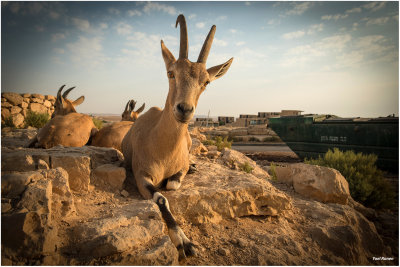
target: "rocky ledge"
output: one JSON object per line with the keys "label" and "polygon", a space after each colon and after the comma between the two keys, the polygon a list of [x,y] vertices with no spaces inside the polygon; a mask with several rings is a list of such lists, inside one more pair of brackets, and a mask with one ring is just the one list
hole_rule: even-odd
{"label": "rocky ledge", "polygon": [[7,265],[236,265],[391,265],[398,263],[397,255],[378,233],[374,224],[367,217],[375,216],[374,212],[353,201],[349,195],[347,182],[340,174],[328,169],[311,169],[305,164],[290,166],[286,169],[279,169],[276,181],[262,168],[241,153],[228,149],[217,151],[212,147],[204,147],[195,139],[191,159],[197,166],[198,171],[185,177],[181,188],[176,191],[163,191],[170,203],[171,209],[185,233],[197,246],[198,255],[178,263],[178,253],[169,238],[165,224],[157,207],[152,201],[143,200],[137,191],[131,175],[122,166],[122,154],[116,150],[86,146],[81,148],[24,149],[18,145],[31,135],[20,130],[13,136],[8,132],[9,142],[2,142],[2,264]]}

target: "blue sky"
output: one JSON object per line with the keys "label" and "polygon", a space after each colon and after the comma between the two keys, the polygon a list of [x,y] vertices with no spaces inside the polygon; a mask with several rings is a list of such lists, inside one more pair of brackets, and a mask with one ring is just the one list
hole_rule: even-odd
{"label": "blue sky", "polygon": [[1,91],[30,92],[55,95],[61,84],[78,87],[69,95],[73,99],[85,94],[86,101],[76,109],[84,113],[121,113],[127,101],[133,98],[140,104],[146,102],[146,110],[152,106],[164,107],[168,89],[168,82],[160,47],[161,38],[174,55],[178,58],[179,30],[174,27],[177,16],[181,13],[185,15],[188,24],[189,44],[189,60],[196,61],[203,42],[213,23],[218,27],[207,63],[208,68],[234,58],[233,64],[226,75],[210,84],[201,97],[196,111],[196,115],[206,115],[209,110],[211,116],[225,115],[234,116],[287,109],[296,109],[311,113],[372,117],[399,113],[399,81],[398,43],[399,39],[398,2],[358,2],[1,2]]}

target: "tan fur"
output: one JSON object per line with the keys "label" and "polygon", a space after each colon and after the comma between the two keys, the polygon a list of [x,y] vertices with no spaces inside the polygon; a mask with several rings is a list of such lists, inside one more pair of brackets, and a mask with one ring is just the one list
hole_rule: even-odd
{"label": "tan fur", "polygon": [[122,114],[122,121],[114,123],[108,126],[106,126],[99,130],[99,132],[93,137],[91,145],[95,146],[104,147],[112,147],[121,151],[122,151],[121,144],[124,137],[140,114],[144,110],[145,104],[142,105],[137,111],[133,111],[134,107],[136,103],[134,100],[129,100],[124,111]]}
{"label": "tan fur", "polygon": [[47,122],[45,126],[39,130],[38,134],[27,143],[26,147],[33,147],[50,148],[54,146],[61,145],[67,147],[81,147],[87,144],[91,136],[93,136],[98,130],[95,126],[90,116],[83,114],[77,113],[74,106],[81,104],[84,100],[83,96],[72,102],[65,98],[67,95],[74,87],[68,89],[61,97],[61,92],[65,85],[63,85],[58,91],[55,109],[51,120]]}
{"label": "tan fur", "polygon": [[[164,198],[166,203],[169,202],[159,193],[154,194],[152,187],[160,187],[163,181],[174,175],[174,185],[171,189],[178,188],[189,168],[189,151],[192,142],[188,130],[188,123],[193,117],[200,95],[205,89],[208,83],[224,75],[231,65],[233,58],[220,65],[206,69],[206,61],[215,31],[215,26],[212,27],[203,46],[197,62],[188,61],[188,46],[185,16],[179,14],[176,25],[180,24],[181,31],[180,50],[178,61],[161,41],[161,49],[169,81],[169,90],[164,109],[153,107],[137,119],[122,141],[122,149],[125,159],[125,166],[132,169],[137,186],[143,197],[147,199],[159,200]],[[186,253],[193,256],[193,245],[187,238],[179,227],[169,229],[170,238],[179,251],[180,258],[184,258]],[[168,214],[162,218],[170,220],[172,215],[167,206]]]}

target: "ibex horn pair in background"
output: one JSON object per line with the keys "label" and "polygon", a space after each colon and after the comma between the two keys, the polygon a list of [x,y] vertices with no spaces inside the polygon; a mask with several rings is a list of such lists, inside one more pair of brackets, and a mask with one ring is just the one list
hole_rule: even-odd
{"label": "ibex horn pair in background", "polygon": [[106,126],[99,130],[99,132],[94,136],[92,140],[91,145],[95,146],[104,147],[112,147],[121,151],[122,151],[121,147],[122,141],[124,137],[145,107],[144,103],[138,110],[134,111],[135,106],[137,102],[133,100],[129,100],[122,115],[122,119],[120,122],[116,122],[110,125]]}
{"label": "ibex horn pair in background", "polygon": [[47,122],[45,126],[39,130],[38,134],[27,144],[27,147],[50,148],[59,145],[67,147],[81,147],[87,144],[89,140],[98,130],[95,126],[90,116],[83,114],[77,113],[74,107],[75,106],[82,103],[84,99],[83,96],[72,102],[66,99],[66,95],[75,87],[68,89],[61,97],[61,92],[64,87],[63,85],[58,91],[56,103],[56,108],[53,114],[56,113],[51,120]]}
{"label": "ibex horn pair in background", "polygon": [[51,117],[53,118],[57,115],[65,115],[71,113],[76,113],[75,106],[79,105],[84,102],[85,97],[83,96],[80,97],[74,101],[67,99],[67,97],[71,90],[72,90],[76,87],[72,87],[68,89],[61,95],[61,93],[65,85],[62,85],[58,91],[56,101],[54,105],[54,111]]}
{"label": "ibex horn pair in background", "polygon": [[139,192],[146,199],[152,199],[157,204],[166,223],[171,240],[178,250],[180,259],[196,253],[192,242],[188,239],[179,226],[171,213],[168,201],[157,189],[166,181],[166,189],[171,190],[178,189],[189,168],[189,151],[192,142],[188,130],[188,123],[192,119],[200,95],[210,82],[223,76],[228,70],[232,62],[233,58],[220,65],[206,69],[206,62],[212,43],[216,28],[214,24],[211,29],[204,43],[196,63],[188,60],[188,39],[186,22],[184,15],[179,15],[176,22],[176,26],[180,23],[180,49],[178,61],[161,40],[161,48],[169,82],[169,90],[164,109],[153,107],[138,118],[123,140],[122,146],[126,167],[132,169]]}

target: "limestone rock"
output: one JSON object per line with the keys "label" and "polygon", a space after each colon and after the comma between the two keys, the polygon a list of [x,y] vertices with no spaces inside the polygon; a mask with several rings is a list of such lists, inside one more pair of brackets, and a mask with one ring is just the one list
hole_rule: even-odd
{"label": "limestone rock", "polygon": [[3,102],[1,105],[2,108],[7,108],[9,109],[14,106],[8,102]]}
{"label": "limestone rock", "polygon": [[212,151],[217,151],[217,149],[218,151],[217,146],[213,145],[208,145],[207,148],[209,152]]}
{"label": "limestone rock", "polygon": [[22,193],[26,190],[26,186],[30,183],[34,181],[36,181],[44,177],[40,174],[36,172],[21,172],[19,173],[15,173],[3,174],[1,178],[1,192],[3,197],[10,198],[10,199],[20,197]]}
{"label": "limestone rock", "polygon": [[243,169],[243,166],[247,164],[252,168],[251,173],[257,177],[260,178],[269,179],[270,177],[268,173],[261,168],[251,159],[247,157],[243,154],[235,150],[225,148],[222,152],[223,156],[222,157],[223,160],[226,165],[233,169],[239,170]]}
{"label": "limestone rock", "polygon": [[42,104],[38,103],[30,103],[29,105],[29,109],[34,112],[41,113],[47,113],[47,109]]}
{"label": "limestone rock", "polygon": [[67,154],[63,153],[53,154],[51,157],[51,164],[53,168],[61,167],[67,171],[69,175],[69,184],[71,189],[78,192],[83,191],[87,191],[90,181],[90,174],[91,170],[90,157],[71,153]]}
{"label": "limestone rock", "polygon": [[192,145],[190,149],[190,153],[193,155],[199,155],[203,153],[206,153],[208,150],[201,142],[200,140],[196,138],[192,138]]}
{"label": "limestone rock", "polygon": [[22,109],[21,108],[17,106],[12,106],[14,107],[11,107],[10,111],[11,115],[17,114],[21,112]]}
{"label": "limestone rock", "polygon": [[43,105],[44,106],[48,108],[49,108],[53,105],[52,104],[50,101],[46,100],[44,100]]}
{"label": "limestone rock", "polygon": [[20,104],[20,107],[23,109],[27,109],[29,105],[27,104],[29,103],[23,102]]}
{"label": "limestone rock", "polygon": [[44,214],[49,214],[51,210],[52,186],[51,181],[45,179],[41,179],[29,184],[24,192],[20,201],[18,205],[20,209],[26,209],[29,211],[37,212],[39,215]]}
{"label": "limestone rock", "polygon": [[21,104],[23,100],[23,97],[19,94],[11,92],[4,92],[6,93],[2,93],[2,97],[6,98],[8,102],[15,106]]}
{"label": "limestone rock", "polygon": [[207,156],[208,157],[212,159],[218,158],[221,154],[222,153],[216,150],[210,150],[212,151],[208,151]]}
{"label": "limestone rock", "polygon": [[25,98],[30,98],[31,96],[31,94],[29,93],[24,93],[20,95]]}
{"label": "limestone rock", "polygon": [[42,99],[33,97],[32,99],[31,97],[31,102],[36,103],[43,104],[44,100]]}
{"label": "limestone rock", "polygon": [[43,96],[44,95],[34,93],[34,94],[31,95],[31,98],[35,98],[43,100],[44,99],[46,98]]}
{"label": "limestone rock", "polygon": [[242,172],[238,172],[221,165],[201,160],[197,160],[198,172],[191,175],[186,176],[179,191],[169,191],[164,193],[168,200],[173,214],[178,214],[184,220],[188,220],[193,223],[198,224],[208,222],[217,223],[224,219],[229,219],[237,217],[255,215],[270,215],[275,216],[281,214],[286,210],[291,208],[291,201],[289,197],[276,189],[265,179],[260,179],[253,175]]}
{"label": "limestone rock", "polygon": [[[277,176],[278,180],[283,181],[287,183],[292,184],[296,192],[307,197],[323,202],[334,203],[347,204],[350,196],[349,187],[345,178],[337,170],[330,168],[319,166],[300,163],[289,165],[283,168],[288,168],[288,171],[280,170],[282,167],[278,167]],[[285,172],[285,176],[281,174]]]}
{"label": "limestone rock", "polygon": [[16,127],[20,127],[23,126],[25,118],[24,117],[22,114],[19,113],[17,114],[12,115],[12,119],[14,124]]}
{"label": "limestone rock", "polygon": [[54,96],[50,95],[45,95],[45,99],[48,100],[55,100],[56,98]]}
{"label": "limestone rock", "polygon": [[4,120],[7,118],[11,115],[10,111],[6,108],[2,108],[1,111],[1,119]]}
{"label": "limestone rock", "polygon": [[200,132],[198,127],[194,127],[196,128],[192,128],[194,129],[190,131],[190,135],[192,139],[192,140],[194,139],[198,139],[201,143],[201,141],[205,141],[207,139],[205,135]]}
{"label": "limestone rock", "polygon": [[105,164],[98,167],[92,171],[91,175],[91,179],[90,183],[102,189],[107,190],[113,192],[117,192],[123,189],[123,184],[125,180],[126,176],[126,172],[125,168],[116,166],[112,164]]}
{"label": "limestone rock", "polygon": [[18,171],[22,172],[29,171],[34,171],[36,168],[32,155],[29,154],[28,151],[10,151],[2,149],[2,159],[1,161],[2,171]]}

